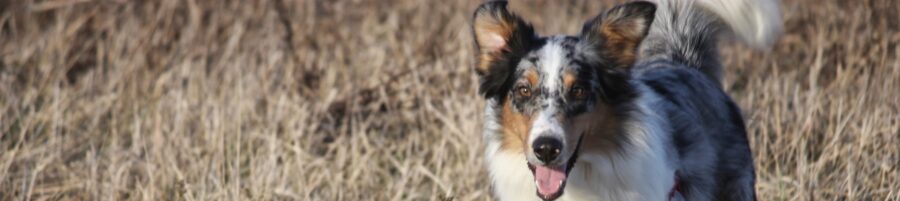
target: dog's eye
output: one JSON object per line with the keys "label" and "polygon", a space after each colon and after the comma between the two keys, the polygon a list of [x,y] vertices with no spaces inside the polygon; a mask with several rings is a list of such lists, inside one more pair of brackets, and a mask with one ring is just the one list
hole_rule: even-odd
{"label": "dog's eye", "polygon": [[516,89],[516,90],[519,95],[523,97],[530,97],[531,95],[531,91],[528,87],[522,86],[521,86]]}
{"label": "dog's eye", "polygon": [[578,100],[585,98],[585,90],[580,86],[576,86],[572,88],[570,93],[572,94],[572,98],[573,97],[576,99],[580,99]]}

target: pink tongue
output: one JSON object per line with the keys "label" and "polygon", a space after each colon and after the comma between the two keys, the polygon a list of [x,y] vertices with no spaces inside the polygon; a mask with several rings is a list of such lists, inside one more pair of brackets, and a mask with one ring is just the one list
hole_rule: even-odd
{"label": "pink tongue", "polygon": [[561,190],[562,183],[566,180],[566,165],[555,167],[540,166],[536,165],[534,174],[535,180],[539,194],[544,197],[548,197],[555,194]]}

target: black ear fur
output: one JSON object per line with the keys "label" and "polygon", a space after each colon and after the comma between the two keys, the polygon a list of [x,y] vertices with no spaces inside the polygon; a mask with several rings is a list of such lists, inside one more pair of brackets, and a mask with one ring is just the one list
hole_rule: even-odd
{"label": "black ear fur", "polygon": [[511,84],[511,77],[515,70],[516,64],[537,41],[537,37],[531,25],[507,10],[507,1],[489,1],[478,7],[473,15],[473,33],[478,54],[477,64],[475,69],[480,78],[479,92],[487,98],[501,96],[507,91]]}
{"label": "black ear fur", "polygon": [[623,4],[615,7],[585,23],[581,34],[582,40],[588,43],[600,57],[611,62],[612,65],[618,68],[626,70],[631,67],[636,59],[637,48],[640,43],[647,34],[654,19],[656,8],[655,4],[648,2],[639,1]]}

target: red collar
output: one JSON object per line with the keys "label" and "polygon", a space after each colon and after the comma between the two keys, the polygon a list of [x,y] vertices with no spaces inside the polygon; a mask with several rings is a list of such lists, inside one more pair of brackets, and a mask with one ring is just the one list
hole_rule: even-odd
{"label": "red collar", "polygon": [[668,195],[668,200],[671,201],[672,201],[677,193],[681,191],[680,181],[677,175],[676,175],[674,179],[675,180],[673,185]]}

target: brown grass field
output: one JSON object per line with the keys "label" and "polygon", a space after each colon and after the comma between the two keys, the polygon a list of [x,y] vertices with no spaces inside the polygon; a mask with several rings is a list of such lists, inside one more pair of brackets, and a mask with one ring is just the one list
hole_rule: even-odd
{"label": "brown grass field", "polygon": [[[171,0],[2,0],[0,8],[0,200],[490,200],[491,192],[483,161],[481,134],[483,101],[476,93],[470,14],[480,1],[373,1],[261,0],[255,1]],[[785,33],[771,49],[760,52],[735,43],[723,43],[722,57],[727,66],[723,85],[743,109],[755,157],[759,200],[900,200],[900,26],[900,2],[892,0],[784,0]],[[542,34],[575,34],[585,20],[614,3],[585,0],[553,1],[513,1],[513,9],[534,23]]]}

